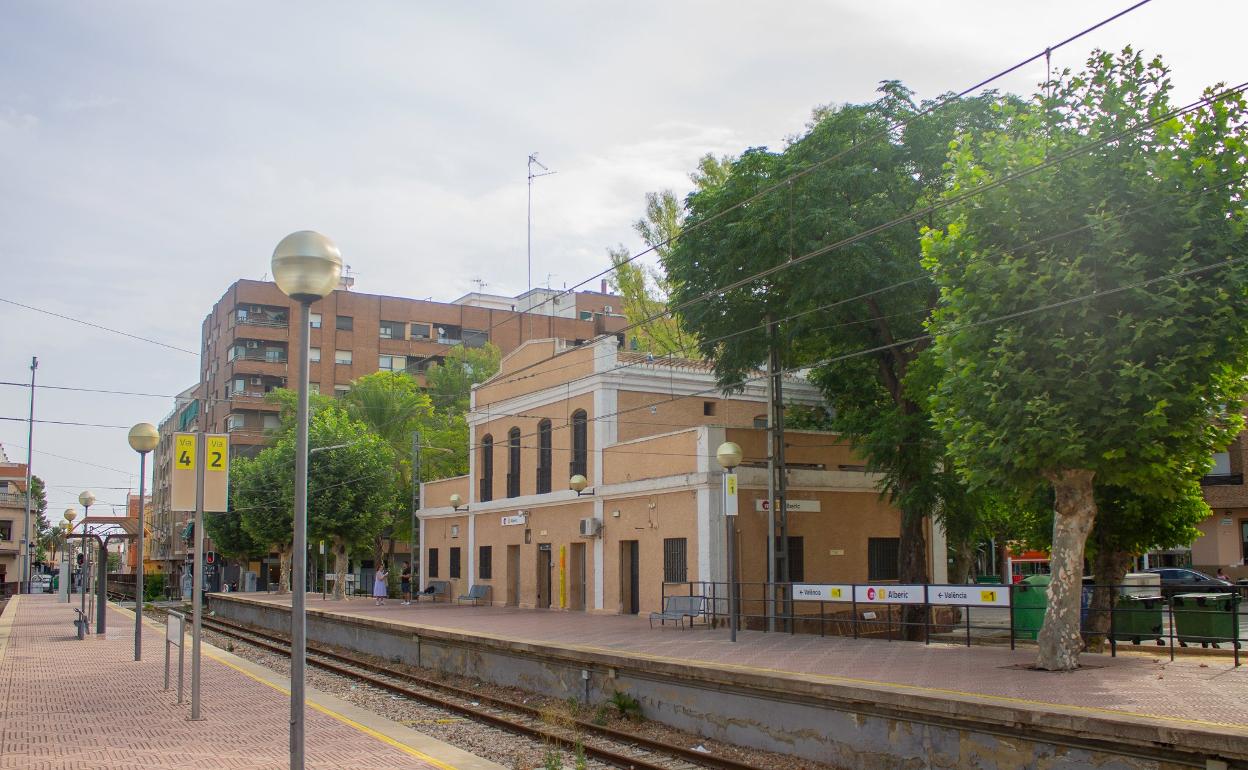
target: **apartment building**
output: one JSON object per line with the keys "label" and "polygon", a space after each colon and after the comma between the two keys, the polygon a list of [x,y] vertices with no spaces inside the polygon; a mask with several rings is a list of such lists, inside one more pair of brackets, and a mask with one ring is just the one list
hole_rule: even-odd
{"label": "apartment building", "polygon": [[27,466],[23,463],[10,462],[2,447],[0,447],[0,595],[15,593],[22,576],[21,548],[26,511],[26,480]]}
{"label": "apartment building", "polygon": [[[469,475],[422,484],[419,569],[422,588],[431,580],[449,581],[455,596],[485,584],[493,604],[607,613],[637,613],[660,609],[663,583],[727,580],[726,520],[722,505],[722,471],[714,455],[723,440],[736,441],[744,450],[737,517],[739,581],[760,583],[767,575],[766,390],[761,380],[728,397],[717,390],[713,370],[704,362],[662,359],[620,349],[612,339],[574,349],[559,340],[534,340],[505,357],[499,374],[474,389],[470,427],[473,440]],[[787,431],[789,522],[785,550],[794,582],[859,582],[896,580],[900,513],[879,495],[878,480],[834,433]],[[798,377],[787,377],[786,402],[817,407],[823,400],[815,387]],[[929,529],[934,577],[945,578],[944,536]],[[571,475],[585,475],[588,488],[578,491],[568,488]]]}
{"label": "apartment building", "polygon": [[1248,578],[1248,487],[1245,483],[1245,467],[1248,462],[1248,431],[1237,437],[1226,451],[1214,455],[1214,468],[1201,481],[1205,499],[1212,510],[1212,515],[1199,525],[1202,535],[1192,544],[1190,556],[1193,568],[1213,574],[1220,566],[1234,579]]}

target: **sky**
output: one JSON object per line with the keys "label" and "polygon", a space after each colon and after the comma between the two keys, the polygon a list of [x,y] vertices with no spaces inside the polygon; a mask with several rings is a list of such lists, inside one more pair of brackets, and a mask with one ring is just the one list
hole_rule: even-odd
{"label": "sky", "polygon": [[[715,2],[254,2],[6,0],[0,6],[0,263],[5,277],[0,298],[196,351],[201,320],[233,280],[267,277],[272,249],[287,232],[315,228],[336,240],[360,291],[450,301],[485,281],[487,293],[518,294],[526,289],[526,158],[533,151],[554,173],[533,185],[533,285],[571,286],[606,268],[608,246],[642,247],[631,226],[643,210],[645,192],[669,188],[684,196],[697,159],[706,152],[735,155],[752,146],[778,147],[802,130],[814,106],[868,100],[881,80],[900,79],[924,99],[963,89],[1131,5],[1129,1],[1085,2]],[[29,382],[31,356],[39,356],[38,384],[175,395],[196,380],[197,356],[0,302],[0,383]],[[1156,0],[1053,54],[1053,68],[1079,68],[1093,47],[1162,53],[1173,70],[1176,103],[1188,102],[1209,84],[1248,80],[1242,49],[1248,2]],[[138,462],[122,429],[35,424],[33,469],[49,486],[49,515],[55,521],[84,488],[95,491],[99,514],[137,488]],[[161,421],[173,399],[38,389],[35,419],[120,425]],[[0,437],[11,462],[26,459],[29,388],[0,385],[0,419]],[[1046,72],[1041,60],[993,84],[1003,90],[1029,95]]]}

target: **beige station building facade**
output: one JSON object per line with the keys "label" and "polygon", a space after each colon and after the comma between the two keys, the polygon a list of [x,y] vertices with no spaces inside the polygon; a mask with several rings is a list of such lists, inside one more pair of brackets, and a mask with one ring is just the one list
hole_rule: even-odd
{"label": "beige station building facade", "polygon": [[[766,386],[762,377],[727,397],[717,389],[712,367],[702,362],[656,358],[620,349],[614,339],[574,348],[554,339],[529,341],[505,357],[498,375],[474,388],[470,427],[473,442],[469,475],[421,484],[419,576],[422,590],[432,581],[448,581],[453,599],[476,585],[489,586],[489,604],[606,613],[643,613],[661,609],[664,583],[727,582],[726,522],[722,489],[723,470],[714,456],[720,443],[733,440],[743,448],[737,525],[738,578],[744,585],[767,580]],[[896,581],[900,513],[879,493],[878,480],[834,433],[788,430],[785,435],[788,471],[788,555],[793,583]],[[823,402],[816,388],[795,376],[785,380],[785,403],[819,407]],[[942,555],[929,566],[936,582],[946,579],[944,534],[928,528],[929,552]],[[580,495],[568,487],[570,476],[584,475],[589,485]],[[692,590],[708,596],[716,589],[697,585]]]}

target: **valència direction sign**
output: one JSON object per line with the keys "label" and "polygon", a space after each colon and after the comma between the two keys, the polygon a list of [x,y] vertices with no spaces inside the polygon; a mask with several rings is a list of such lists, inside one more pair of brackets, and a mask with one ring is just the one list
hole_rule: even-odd
{"label": "val\u00e8ncia direction sign", "polygon": [[846,602],[851,601],[853,587],[847,584],[841,585],[815,584],[793,584],[793,599],[800,601],[813,601]]}
{"label": "val\u00e8ncia direction sign", "polygon": [[1003,586],[959,585],[930,585],[928,589],[928,603],[945,605],[1010,607],[1010,591]]}

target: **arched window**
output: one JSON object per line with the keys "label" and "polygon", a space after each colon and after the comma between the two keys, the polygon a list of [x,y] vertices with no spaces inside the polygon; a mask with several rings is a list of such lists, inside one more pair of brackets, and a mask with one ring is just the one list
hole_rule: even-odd
{"label": "arched window", "polygon": [[508,433],[508,459],[507,494],[508,498],[520,496],[520,431],[518,427],[513,427]]}
{"label": "arched window", "polygon": [[481,502],[488,502],[492,500],[492,485],[494,469],[494,442],[492,434],[486,434],[481,440],[481,460],[480,493],[479,498]]}
{"label": "arched window", "polygon": [[588,443],[587,438],[587,413],[583,410],[577,410],[571,416],[572,432],[572,457],[570,465],[570,476],[579,475],[588,477],[587,466]]}
{"label": "arched window", "polygon": [[542,419],[538,425],[538,445],[539,451],[537,469],[536,493],[541,494],[551,492],[552,484],[552,424],[550,419]]}

